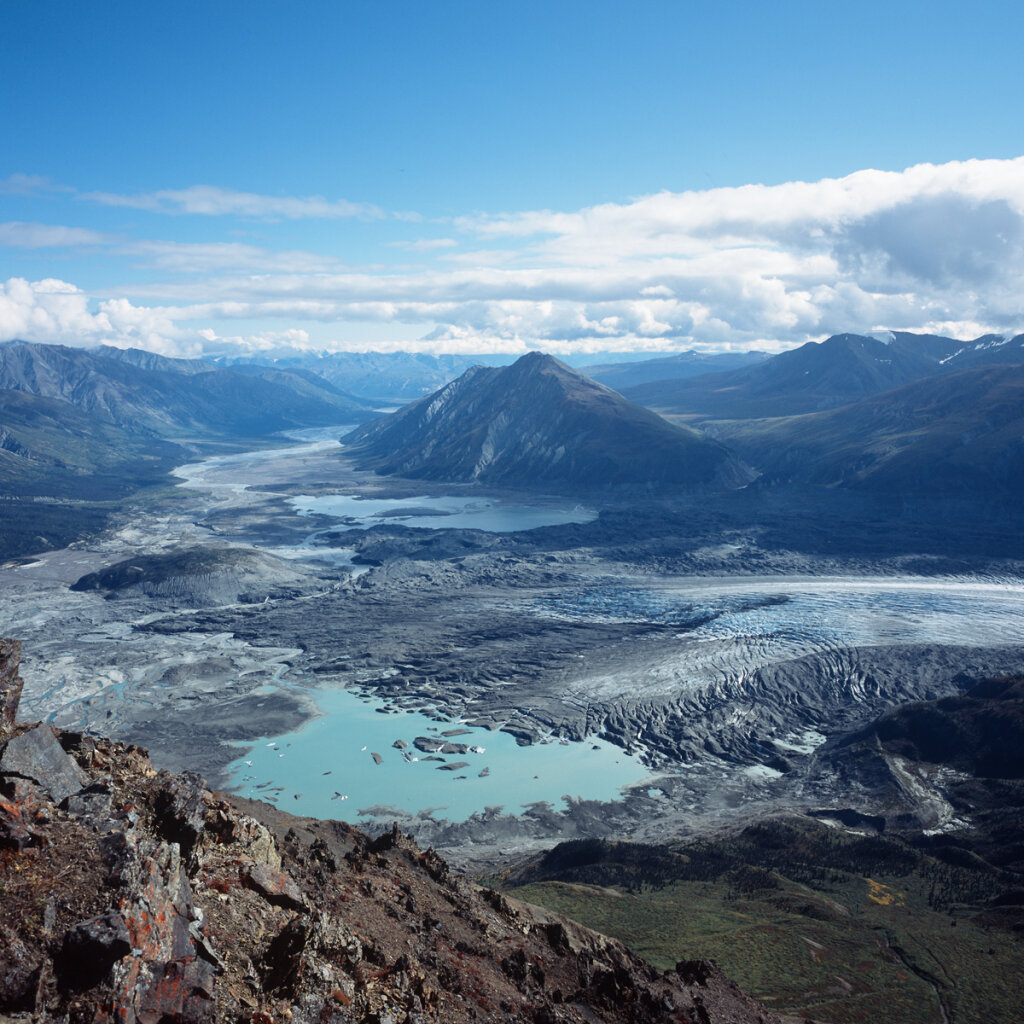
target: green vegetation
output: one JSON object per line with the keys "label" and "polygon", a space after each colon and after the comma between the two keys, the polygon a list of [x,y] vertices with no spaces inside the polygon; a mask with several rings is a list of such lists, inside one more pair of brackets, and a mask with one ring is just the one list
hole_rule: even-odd
{"label": "green vegetation", "polygon": [[[759,824],[732,838],[669,848],[607,843],[566,844],[504,880],[488,880],[518,898],[556,910],[619,939],[663,969],[694,956],[714,958],[739,985],[777,1010],[840,1024],[859,1022],[940,1023],[1007,1022],[1019,1019],[1018,989],[1024,980],[1024,958],[1013,908],[990,909],[1007,898],[1015,879],[985,867],[971,869],[943,863],[896,840],[859,836],[796,819]],[[644,849],[652,861],[654,883],[641,880]],[[665,868],[674,863],[676,877],[666,882]]]}

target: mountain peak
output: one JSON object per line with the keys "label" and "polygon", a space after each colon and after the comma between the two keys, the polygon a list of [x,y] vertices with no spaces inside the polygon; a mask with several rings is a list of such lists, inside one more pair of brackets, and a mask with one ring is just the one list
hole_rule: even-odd
{"label": "mountain peak", "polygon": [[712,485],[742,485],[752,476],[722,445],[693,430],[677,427],[542,352],[530,352],[507,367],[476,367],[438,391],[384,419],[359,428],[343,439],[360,466],[383,473],[450,482],[477,482],[506,487],[527,487],[577,493],[621,488],[651,491],[675,490]]}

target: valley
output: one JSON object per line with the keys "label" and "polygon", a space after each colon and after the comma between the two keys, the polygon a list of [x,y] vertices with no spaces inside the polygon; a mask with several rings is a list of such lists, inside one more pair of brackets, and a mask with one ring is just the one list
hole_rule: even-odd
{"label": "valley", "polygon": [[[862,552],[819,554],[793,543],[799,524],[766,506],[764,522],[737,521],[733,500],[644,502],[628,497],[591,504],[456,484],[380,477],[357,469],[337,444],[342,427],[303,432],[278,448],[214,457],[177,469],[179,487],[125,509],[107,535],[3,569],[0,615],[24,644],[25,712],[67,728],[93,728],[149,748],[159,767],[198,769],[217,785],[302,813],[343,818],[377,830],[396,822],[465,868],[486,869],[508,855],[573,837],[624,836],[639,840],[705,834],[758,814],[842,803],[868,813],[877,810],[871,786],[835,788],[827,744],[900,702],[959,693],[964,678],[1016,671],[1021,663],[1022,573],[1013,559],[886,552],[891,536]],[[448,734],[449,754],[412,749],[415,737]]]}

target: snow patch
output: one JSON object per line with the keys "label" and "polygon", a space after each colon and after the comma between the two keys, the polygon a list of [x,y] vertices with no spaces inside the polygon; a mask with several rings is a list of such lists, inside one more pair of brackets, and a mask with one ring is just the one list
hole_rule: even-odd
{"label": "snow patch", "polygon": [[891,331],[872,331],[866,333],[864,336],[878,341],[886,345],[892,345],[895,341],[895,334]]}

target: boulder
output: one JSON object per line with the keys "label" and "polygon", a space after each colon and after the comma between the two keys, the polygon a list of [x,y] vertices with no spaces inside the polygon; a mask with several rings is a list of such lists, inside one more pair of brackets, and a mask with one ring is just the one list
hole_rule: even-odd
{"label": "boulder", "polygon": [[285,908],[302,911],[307,909],[300,890],[290,875],[285,872],[274,870],[264,864],[255,864],[246,871],[246,881],[250,888],[259,893],[268,903]]}
{"label": "boulder", "polygon": [[187,771],[177,775],[161,774],[164,784],[156,801],[157,829],[166,840],[178,843],[184,856],[188,857],[205,826],[206,804],[206,792],[205,781],[198,773]]}
{"label": "boulder", "polygon": [[6,1014],[27,1014],[36,1012],[38,995],[44,962],[38,951],[25,942],[16,930],[0,922],[0,1021],[10,1021]]}
{"label": "boulder", "polygon": [[40,724],[12,738],[7,744],[0,759],[0,774],[21,776],[35,782],[58,804],[82,789],[89,781],[75,760],[65,752],[48,725]]}
{"label": "boulder", "polygon": [[100,983],[108,974],[115,963],[130,954],[132,950],[130,935],[124,917],[118,913],[109,913],[102,916],[76,924],[66,933],[60,953],[55,962],[59,987],[66,991],[79,991],[89,989]]}

